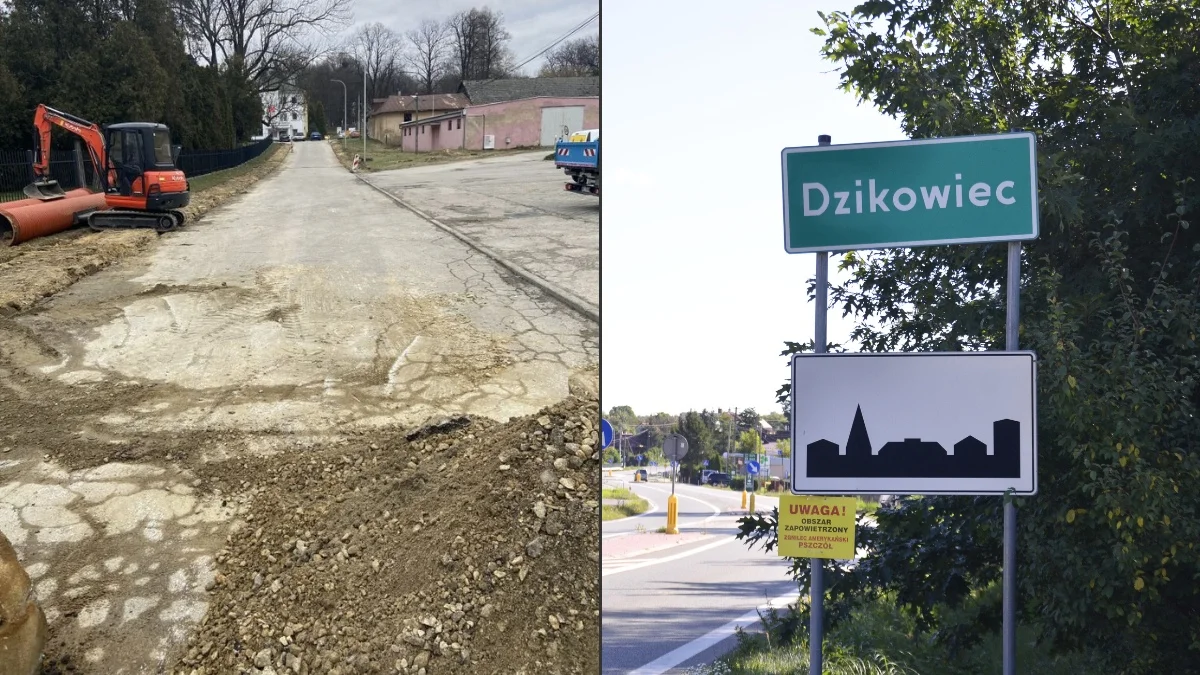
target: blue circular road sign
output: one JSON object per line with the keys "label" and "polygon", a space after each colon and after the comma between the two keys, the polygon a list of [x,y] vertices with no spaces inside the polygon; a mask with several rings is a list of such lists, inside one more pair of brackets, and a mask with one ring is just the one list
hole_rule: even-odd
{"label": "blue circular road sign", "polygon": [[612,426],[606,419],[602,419],[602,423],[601,427],[602,433],[602,448],[607,448],[612,443],[614,435]]}
{"label": "blue circular road sign", "polygon": [[759,462],[751,460],[746,463],[747,473],[751,475],[758,475],[760,468]]}

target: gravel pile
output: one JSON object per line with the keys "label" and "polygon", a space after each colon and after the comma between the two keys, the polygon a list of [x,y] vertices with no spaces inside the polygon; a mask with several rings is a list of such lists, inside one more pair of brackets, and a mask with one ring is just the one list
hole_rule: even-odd
{"label": "gravel pile", "polygon": [[171,672],[187,674],[242,673],[408,673],[593,673],[599,671],[599,401],[573,397],[539,413],[502,424],[482,419],[457,418],[396,437],[367,436],[336,448],[224,464],[221,473],[208,476],[211,487],[228,494],[250,494],[248,508],[218,556],[208,615]]}

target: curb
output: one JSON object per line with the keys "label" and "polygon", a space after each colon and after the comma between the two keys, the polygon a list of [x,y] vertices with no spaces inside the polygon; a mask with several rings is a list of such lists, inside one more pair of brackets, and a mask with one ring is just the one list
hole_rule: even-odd
{"label": "curb", "polygon": [[475,249],[512,273],[520,277],[592,322],[600,324],[599,310],[594,305],[532,273],[469,236],[441,222],[373,183],[358,173],[354,173],[355,177],[404,208]]}

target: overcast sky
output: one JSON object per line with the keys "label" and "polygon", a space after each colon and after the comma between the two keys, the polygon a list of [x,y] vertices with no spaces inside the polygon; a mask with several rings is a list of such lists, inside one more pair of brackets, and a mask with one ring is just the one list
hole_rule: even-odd
{"label": "overcast sky", "polygon": [[[808,31],[819,24],[818,11],[850,10],[857,2],[849,0],[656,0],[652,2],[603,1],[604,69],[602,99],[605,168],[602,219],[602,405],[606,411],[615,405],[631,405],[638,414],[752,406],[762,413],[779,410],[773,394],[787,378],[787,361],[779,355],[785,340],[808,341],[813,336],[813,308],[805,298],[805,281],[813,275],[815,255],[787,255],[783,250],[780,152],[784,147],[816,145],[818,134],[831,134],[835,144],[903,139],[899,124],[839,90],[835,66],[820,57],[821,39]],[[852,327],[831,311],[828,338],[843,340]]]}
{"label": "overcast sky", "polygon": [[[393,0],[353,0],[354,24],[345,34],[349,35],[360,26],[368,23],[379,22],[403,35],[427,19],[443,21],[459,11],[488,7],[503,15],[505,28],[511,35],[509,46],[519,63],[534,55],[580,24],[599,10],[599,0],[494,0],[490,2],[472,2],[468,0],[418,0],[398,4]],[[574,39],[594,34],[599,31],[599,20],[595,20],[570,38]],[[535,75],[545,59],[537,58],[522,69],[526,75]]]}

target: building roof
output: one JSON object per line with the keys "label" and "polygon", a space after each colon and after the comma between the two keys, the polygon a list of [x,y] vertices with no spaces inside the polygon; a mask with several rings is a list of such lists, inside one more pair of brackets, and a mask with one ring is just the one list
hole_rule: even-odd
{"label": "building roof", "polygon": [[565,77],[523,78],[465,81],[460,85],[459,92],[466,95],[472,105],[478,105],[539,97],[598,97],[600,93],[600,77]]}
{"label": "building roof", "polygon": [[392,95],[378,103],[373,108],[371,114],[376,115],[390,113],[413,112],[419,110],[423,111],[452,110],[461,110],[469,104],[469,100],[463,94],[402,95]]}
{"label": "building roof", "polygon": [[401,123],[400,127],[416,126],[420,126],[438,123],[450,119],[454,119],[464,116],[464,111],[460,110],[456,110],[442,114],[405,122]]}

